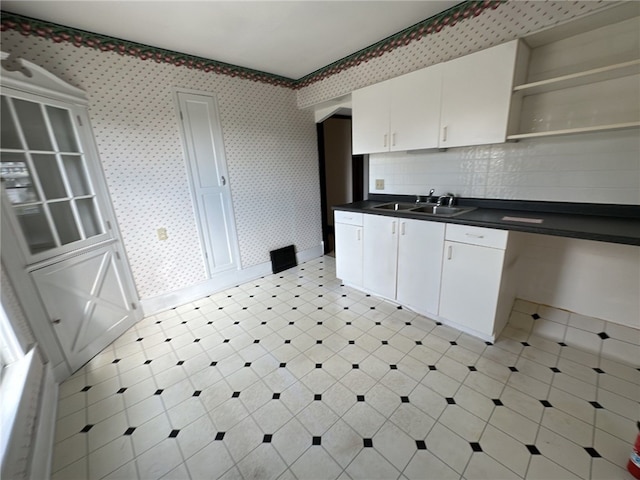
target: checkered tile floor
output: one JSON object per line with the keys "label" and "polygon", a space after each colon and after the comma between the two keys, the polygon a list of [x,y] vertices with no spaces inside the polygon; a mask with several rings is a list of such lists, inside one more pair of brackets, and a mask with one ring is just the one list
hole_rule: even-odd
{"label": "checkered tile floor", "polygon": [[635,422],[640,414],[640,369],[540,337],[523,327],[523,318],[539,319],[552,310],[518,300],[512,313],[517,320],[494,345],[489,344],[374,297],[343,286],[335,277],[334,258],[324,257],[143,320],[61,385],[53,466],[55,479],[184,479],[239,478],[250,479],[518,479],[632,479],[624,468],[636,433]]}

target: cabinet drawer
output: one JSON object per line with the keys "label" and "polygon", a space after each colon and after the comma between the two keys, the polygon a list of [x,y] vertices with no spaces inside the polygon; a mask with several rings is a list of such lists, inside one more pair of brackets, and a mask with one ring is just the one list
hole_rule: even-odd
{"label": "cabinet drawer", "polygon": [[358,226],[363,226],[363,213],[357,213],[345,211],[334,211],[334,223],[340,223]]}
{"label": "cabinet drawer", "polygon": [[463,243],[490,247],[494,248],[505,249],[507,244],[508,235],[508,231],[503,230],[489,229],[480,227],[452,224],[447,224],[445,236],[446,240]]}

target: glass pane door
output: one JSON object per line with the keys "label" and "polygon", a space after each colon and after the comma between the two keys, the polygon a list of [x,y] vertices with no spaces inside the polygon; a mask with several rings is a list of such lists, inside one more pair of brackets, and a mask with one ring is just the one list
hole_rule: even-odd
{"label": "glass pane door", "polygon": [[1,96],[2,128],[0,142],[0,177],[3,193],[11,204],[31,254],[36,254],[58,248],[80,242],[105,233],[104,226],[84,153],[72,117],[70,109],[6,95]]}

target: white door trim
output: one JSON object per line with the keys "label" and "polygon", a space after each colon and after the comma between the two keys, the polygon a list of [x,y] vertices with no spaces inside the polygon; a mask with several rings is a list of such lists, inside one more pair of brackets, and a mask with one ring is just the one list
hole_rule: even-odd
{"label": "white door trim", "polygon": [[[173,92],[174,102],[185,164],[192,201],[192,206],[202,252],[204,265],[206,270],[207,278],[213,278],[214,274],[211,270],[209,258],[212,258],[213,252],[208,251],[206,235],[201,221],[201,213],[199,209],[199,201],[193,179],[195,175],[189,155],[187,144],[187,137],[183,122],[180,117],[181,111],[179,96],[180,93],[210,97],[214,103],[217,123],[221,126],[217,97],[215,93],[204,91],[174,87]],[[222,164],[222,168],[226,181],[229,186],[228,224],[231,235],[230,242],[230,247],[235,260],[235,268],[230,270],[242,270],[233,202],[233,196],[231,190],[222,130],[214,133],[217,152]]]}

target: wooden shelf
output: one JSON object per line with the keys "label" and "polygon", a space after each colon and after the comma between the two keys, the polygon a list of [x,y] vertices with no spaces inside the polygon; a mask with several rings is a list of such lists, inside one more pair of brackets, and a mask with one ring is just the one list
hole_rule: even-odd
{"label": "wooden shelf", "polygon": [[531,83],[519,85],[514,88],[514,93],[521,93],[526,96],[574,87],[622,77],[640,73],[640,59],[630,61],[571,74]]}
{"label": "wooden shelf", "polygon": [[612,124],[597,126],[582,127],[576,128],[539,132],[525,133],[510,135],[507,136],[507,140],[514,140],[552,136],[568,135],[573,134],[593,132],[604,131],[609,131],[623,129],[636,128],[640,127],[640,122],[628,122],[626,123]]}

